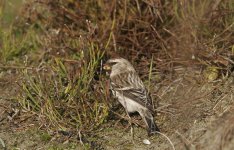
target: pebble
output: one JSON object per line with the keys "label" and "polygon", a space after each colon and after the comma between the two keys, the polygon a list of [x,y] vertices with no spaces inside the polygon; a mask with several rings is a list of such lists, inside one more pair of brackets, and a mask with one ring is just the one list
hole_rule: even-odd
{"label": "pebble", "polygon": [[143,142],[144,144],[149,145],[152,143],[147,139],[144,139]]}

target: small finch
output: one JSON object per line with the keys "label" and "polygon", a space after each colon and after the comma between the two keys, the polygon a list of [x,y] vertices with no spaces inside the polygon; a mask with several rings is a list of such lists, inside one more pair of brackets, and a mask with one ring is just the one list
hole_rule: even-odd
{"label": "small finch", "polygon": [[148,135],[152,135],[155,131],[160,131],[154,121],[153,114],[153,107],[151,98],[141,79],[140,78],[134,68],[128,60],[121,58],[116,58],[114,59],[109,59],[104,66],[104,70],[109,71],[110,75],[110,88],[112,92],[113,95],[115,96],[125,109],[128,114],[131,113],[138,112],[144,121],[147,126],[148,130]]}

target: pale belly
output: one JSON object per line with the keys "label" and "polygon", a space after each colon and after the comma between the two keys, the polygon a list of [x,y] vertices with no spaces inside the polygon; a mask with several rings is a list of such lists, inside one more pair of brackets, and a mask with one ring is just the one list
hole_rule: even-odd
{"label": "pale belly", "polygon": [[128,112],[130,113],[142,111],[142,110],[147,109],[141,105],[133,100],[125,97],[121,94],[122,93],[117,92],[115,94],[119,101],[127,111]]}

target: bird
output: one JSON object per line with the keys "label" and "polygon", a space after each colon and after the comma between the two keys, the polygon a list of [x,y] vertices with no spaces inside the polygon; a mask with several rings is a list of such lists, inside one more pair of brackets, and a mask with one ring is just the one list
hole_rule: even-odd
{"label": "bird", "polygon": [[118,100],[122,105],[125,109],[128,116],[129,116],[129,118],[131,113],[138,112],[144,121],[147,127],[148,133],[149,137],[150,136],[157,131],[159,132],[159,129],[154,120],[153,114],[154,114],[153,106],[151,97],[148,91],[131,63],[127,60],[123,58],[110,58],[104,65],[103,69],[107,71],[109,73],[110,83],[110,89],[112,93]]}

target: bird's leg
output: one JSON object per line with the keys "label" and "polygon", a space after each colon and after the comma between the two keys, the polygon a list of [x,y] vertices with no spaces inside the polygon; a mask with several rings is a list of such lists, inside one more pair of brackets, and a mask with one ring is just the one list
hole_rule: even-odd
{"label": "bird's leg", "polygon": [[131,133],[132,140],[134,143],[134,129],[132,125],[132,120],[128,112],[127,111],[127,115],[129,119],[128,123],[129,121],[129,126],[131,127],[131,131],[130,129]]}

